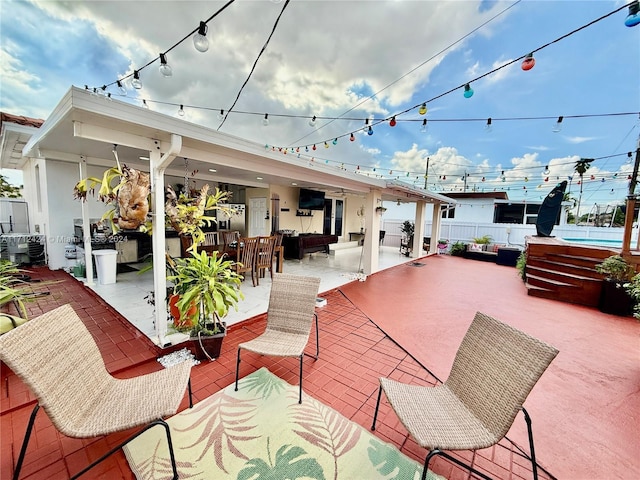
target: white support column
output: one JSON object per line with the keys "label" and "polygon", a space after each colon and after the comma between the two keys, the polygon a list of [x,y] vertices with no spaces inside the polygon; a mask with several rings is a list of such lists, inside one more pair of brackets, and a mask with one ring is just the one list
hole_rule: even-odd
{"label": "white support column", "polygon": [[416,203],[415,222],[414,236],[412,248],[414,255],[412,255],[418,257],[422,256],[422,251],[425,226],[426,202],[422,200],[418,200]]}
{"label": "white support column", "polygon": [[440,238],[441,230],[441,218],[442,220],[441,211],[441,203],[434,203],[432,215],[432,229],[430,245],[429,253],[437,253],[437,243]]}
{"label": "white support column", "polygon": [[164,205],[165,201],[164,186],[164,173],[167,167],[180,151],[182,147],[182,137],[173,134],[169,151],[162,155],[158,150],[150,150],[150,165],[152,212],[152,244],[155,300],[155,324],[158,343],[161,347],[166,343],[165,339],[167,332],[166,310],[164,306],[166,302],[166,261],[165,220]]}
{"label": "white support column", "polygon": [[377,271],[379,263],[379,247],[380,216],[376,211],[376,207],[380,204],[381,198],[381,193],[377,190],[372,190],[366,197],[364,202],[365,210],[365,236],[363,246],[362,259],[362,263],[361,267],[364,274],[369,275]]}
{"label": "white support column", "polygon": [[[94,285],[93,276],[93,269],[90,224],[87,201],[81,201],[81,207],[83,231],[83,243],[85,255],[85,261],[86,283],[89,287]],[[87,177],[87,166],[86,159],[83,155],[79,163],[79,181]]]}

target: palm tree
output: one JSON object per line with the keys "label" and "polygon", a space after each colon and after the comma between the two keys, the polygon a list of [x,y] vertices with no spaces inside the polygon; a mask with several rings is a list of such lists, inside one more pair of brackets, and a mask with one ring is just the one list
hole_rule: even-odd
{"label": "palm tree", "polygon": [[589,159],[581,158],[575,163],[574,171],[579,174],[580,180],[580,189],[579,196],[577,204],[576,219],[575,223],[577,224],[580,218],[579,213],[583,190],[583,176],[586,171],[590,168],[590,164],[595,160],[592,158]]}

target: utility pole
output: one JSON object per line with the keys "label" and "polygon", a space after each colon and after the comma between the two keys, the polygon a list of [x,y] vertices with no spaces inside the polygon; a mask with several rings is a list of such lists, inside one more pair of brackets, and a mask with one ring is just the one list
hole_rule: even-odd
{"label": "utility pole", "polygon": [[630,181],[626,204],[625,220],[621,255],[630,257],[630,252],[631,234],[633,226],[633,221],[635,212],[636,198],[635,191],[640,163],[640,136],[639,134],[637,145],[634,166],[632,176]]}
{"label": "utility pole", "polygon": [[428,188],[428,179],[429,161],[429,157],[427,157],[426,164],[425,176],[424,179],[425,179],[424,188],[426,191]]}

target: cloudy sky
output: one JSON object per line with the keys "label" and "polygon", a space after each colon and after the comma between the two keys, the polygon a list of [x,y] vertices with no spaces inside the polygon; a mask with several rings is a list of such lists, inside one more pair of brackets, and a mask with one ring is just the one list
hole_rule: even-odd
{"label": "cloudy sky", "polygon": [[[226,1],[0,1],[1,70],[0,110],[10,113],[46,119],[70,86],[107,87],[114,100],[141,105],[143,98],[151,109],[175,116],[182,104],[186,120],[334,166],[424,186],[428,158],[428,188],[443,193],[474,189],[482,191],[507,190],[510,198],[540,200],[561,180],[571,180],[571,194],[577,198],[580,188],[573,168],[579,158],[595,158],[583,182],[583,204],[623,202],[633,164],[626,152],[635,151],[640,131],[640,27],[625,27],[628,0],[552,1],[304,0],[234,1],[208,22],[209,51],[196,51],[190,33],[230,2]],[[166,79],[159,72],[159,53],[164,51],[174,74]],[[521,60],[506,64],[533,51],[536,64],[530,71],[522,71]],[[129,75],[138,68],[143,86],[139,91],[131,87]],[[278,20],[276,29],[247,82],[250,72]],[[468,82],[475,94],[465,99],[463,87]],[[115,84],[121,78],[127,95],[121,96]],[[234,107],[222,125],[217,115]],[[418,109],[424,101],[429,109],[423,117]],[[564,116],[560,131],[554,131],[559,116]],[[365,121],[372,125],[373,135],[366,134]],[[308,124],[312,116],[318,117],[314,128]],[[269,126],[263,126],[264,114],[268,114]],[[486,127],[488,117],[492,119],[490,132]],[[427,118],[427,132],[420,130]],[[389,126],[395,114],[397,125]]]}

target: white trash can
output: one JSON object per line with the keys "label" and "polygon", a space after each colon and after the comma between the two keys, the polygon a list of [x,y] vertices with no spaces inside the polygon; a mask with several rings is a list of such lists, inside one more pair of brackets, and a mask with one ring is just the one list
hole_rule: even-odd
{"label": "white trash can", "polygon": [[109,249],[103,249],[101,250],[96,250],[92,252],[95,258],[98,281],[99,284],[111,284],[116,283],[117,263],[117,250]]}

